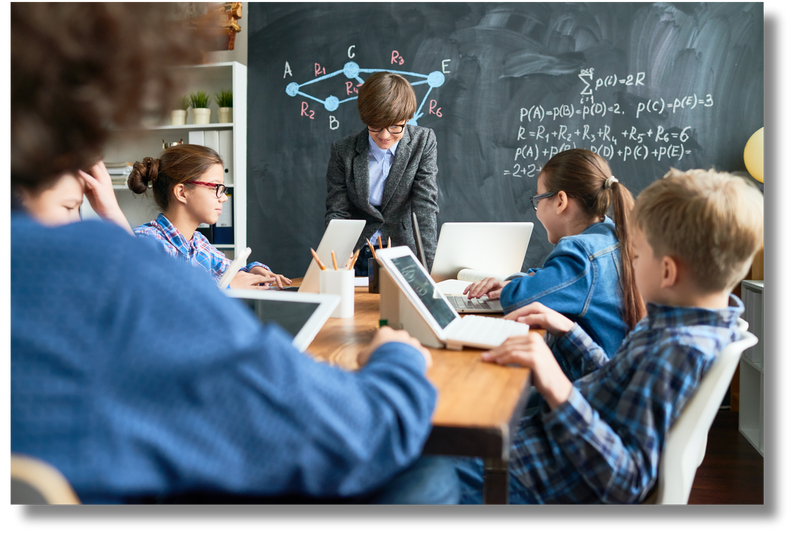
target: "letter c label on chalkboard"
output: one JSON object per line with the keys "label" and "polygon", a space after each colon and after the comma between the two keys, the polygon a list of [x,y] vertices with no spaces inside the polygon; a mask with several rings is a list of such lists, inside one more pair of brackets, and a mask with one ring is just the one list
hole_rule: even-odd
{"label": "letter c label on chalkboard", "polygon": [[351,59],[355,57],[355,54],[352,52],[355,47],[355,45],[351,45],[348,49],[347,56],[348,54],[348,58],[352,58]]}

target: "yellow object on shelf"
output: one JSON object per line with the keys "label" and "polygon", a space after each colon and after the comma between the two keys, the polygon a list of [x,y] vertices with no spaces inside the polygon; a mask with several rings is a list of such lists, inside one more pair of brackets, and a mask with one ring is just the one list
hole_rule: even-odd
{"label": "yellow object on shelf", "polygon": [[746,168],[752,177],[762,183],[764,182],[763,175],[763,127],[755,132],[750,138],[746,144],[744,151],[744,160]]}

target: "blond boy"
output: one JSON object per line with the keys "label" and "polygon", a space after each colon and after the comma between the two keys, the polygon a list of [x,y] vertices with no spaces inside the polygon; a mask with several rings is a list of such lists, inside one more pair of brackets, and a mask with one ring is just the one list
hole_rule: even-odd
{"label": "blond boy", "polygon": [[[635,282],[647,305],[647,314],[628,335],[612,359],[572,321],[536,302],[507,316],[543,329],[557,337],[558,348],[571,359],[583,360],[591,372],[572,384],[563,373],[540,334],[511,338],[500,347],[484,354],[484,361],[530,366],[539,401],[539,411],[521,420],[509,462],[511,503],[640,503],[655,484],[664,437],[722,348],[739,337],[737,320],[744,308],[740,300],[729,293],[746,273],[763,240],[763,198],[760,192],[740,177],[714,171],[671,169],[664,178],[647,187],[638,197],[632,216]],[[482,467],[478,460],[457,461],[463,503],[480,502]]]}

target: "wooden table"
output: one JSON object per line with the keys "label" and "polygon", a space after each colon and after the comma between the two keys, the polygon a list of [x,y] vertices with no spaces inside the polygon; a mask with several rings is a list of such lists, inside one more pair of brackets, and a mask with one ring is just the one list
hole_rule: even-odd
{"label": "wooden table", "polygon": [[[485,463],[484,488],[484,503],[508,503],[508,475],[507,468],[510,446],[519,418],[525,407],[530,391],[529,369],[514,368],[481,362],[481,350],[456,351],[441,349],[431,349],[433,364],[426,375],[439,391],[437,403],[432,419],[433,428],[423,451],[428,454],[482,457]],[[356,287],[355,292],[355,315],[351,318],[330,318],[306,351],[310,354],[347,369],[357,369],[356,357],[358,353],[371,339],[379,324],[379,294],[369,294],[366,287]]]}

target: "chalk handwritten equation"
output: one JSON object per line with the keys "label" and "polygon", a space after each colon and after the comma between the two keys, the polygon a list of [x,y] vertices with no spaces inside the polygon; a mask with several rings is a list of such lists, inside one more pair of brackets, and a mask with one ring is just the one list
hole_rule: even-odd
{"label": "chalk handwritten equation", "polygon": [[[427,85],[428,89],[413,117],[408,123],[414,125],[426,114],[432,114],[439,117],[443,116],[442,108],[434,98],[430,98],[432,90],[444,85],[449,59],[444,59],[442,63],[442,70],[426,74],[381,68],[362,68],[356,61],[348,61],[341,69],[327,73],[326,68],[318,63],[314,65],[314,78],[304,83],[290,82],[284,90],[289,97],[301,97],[300,108],[300,116],[313,121],[316,117],[316,111],[308,101],[316,102],[323,105],[325,110],[332,113],[337,110],[341,104],[357,100],[359,87],[365,82],[361,75],[379,72],[389,72],[399,74],[407,78],[412,86]],[[324,99],[312,95],[312,85],[342,75],[345,79],[343,83],[334,86],[341,96],[330,95]],[[397,50],[392,50],[389,64],[401,66],[406,62]],[[328,118],[330,130],[337,130],[340,122],[331,114]],[[286,62],[284,70],[284,79],[292,74],[290,64]],[[354,46],[350,46],[347,53],[349,58],[354,58]]]}
{"label": "chalk handwritten equation", "polygon": [[515,148],[513,167],[502,171],[504,175],[516,177],[534,177],[549,158],[562,151],[574,148],[587,148],[609,160],[620,159],[624,161],[649,159],[679,161],[692,153],[692,147],[699,146],[694,137],[693,126],[659,126],[643,128],[631,125],[629,120],[615,122],[626,126],[614,129],[615,119],[627,114],[638,120],[652,114],[665,119],[681,110],[696,110],[700,112],[715,105],[713,95],[692,93],[668,98],[657,98],[639,101],[633,106],[625,106],[617,102],[610,103],[602,99],[602,90],[624,86],[645,86],[647,73],[639,72],[633,74],[596,76],[594,69],[583,69],[578,76],[582,84],[579,102],[547,107],[537,104],[519,109],[519,123],[515,140],[521,145]]}

